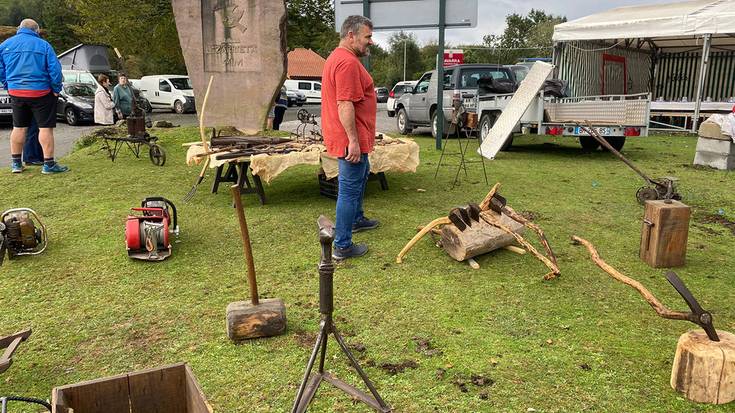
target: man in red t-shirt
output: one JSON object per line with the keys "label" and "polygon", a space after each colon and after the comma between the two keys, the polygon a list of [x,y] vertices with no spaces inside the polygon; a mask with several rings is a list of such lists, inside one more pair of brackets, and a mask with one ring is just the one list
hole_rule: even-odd
{"label": "man in red t-shirt", "polygon": [[373,80],[358,58],[369,55],[369,47],[372,43],[372,23],[368,18],[361,16],[349,16],[342,25],[340,44],[326,60],[322,77],[322,130],[328,154],[338,158],[339,163],[338,188],[338,195],[336,207],[336,234],[334,244],[333,257],[338,260],[361,256],[368,251],[367,245],[363,243],[356,244],[352,242],[352,233],[375,228],[379,225],[378,221],[365,218],[362,205],[365,187],[370,170],[368,155],[374,147],[377,104]]}

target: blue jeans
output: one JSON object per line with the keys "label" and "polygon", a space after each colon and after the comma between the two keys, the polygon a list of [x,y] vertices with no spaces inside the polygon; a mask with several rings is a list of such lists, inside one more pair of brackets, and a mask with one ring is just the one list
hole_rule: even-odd
{"label": "blue jeans", "polygon": [[43,151],[38,139],[39,133],[39,129],[34,119],[30,125],[27,130],[26,138],[22,153],[23,162],[43,162],[44,158]]}
{"label": "blue jeans", "polygon": [[338,193],[336,208],[336,231],[334,245],[339,248],[348,248],[352,243],[352,225],[364,217],[363,206],[363,199],[370,168],[367,154],[362,154],[361,159],[359,163],[351,163],[343,158],[339,158]]}

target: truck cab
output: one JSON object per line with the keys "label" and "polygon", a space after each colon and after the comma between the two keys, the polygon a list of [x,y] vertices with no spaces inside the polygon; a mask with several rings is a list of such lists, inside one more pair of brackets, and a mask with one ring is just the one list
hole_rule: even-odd
{"label": "truck cab", "polygon": [[[443,81],[443,105],[445,126],[443,130],[447,131],[449,125],[448,120],[451,116],[453,99],[462,99],[466,105],[474,104],[479,85],[483,80],[490,79],[500,82],[510,83],[513,91],[517,86],[512,70],[501,65],[489,64],[462,64],[446,68]],[[436,137],[437,99],[437,70],[422,74],[412,91],[404,94],[398,99],[395,106],[398,130],[403,134],[409,133],[416,127],[431,127],[432,136]]]}

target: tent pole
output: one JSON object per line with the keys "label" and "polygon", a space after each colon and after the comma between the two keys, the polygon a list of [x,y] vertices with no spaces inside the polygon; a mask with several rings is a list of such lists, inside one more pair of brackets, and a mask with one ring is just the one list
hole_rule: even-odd
{"label": "tent pole", "polygon": [[554,65],[553,74],[553,79],[559,79],[559,66],[561,58],[562,48],[562,44],[559,42],[554,42],[553,48],[552,59],[552,65]]}
{"label": "tent pole", "polygon": [[697,134],[697,130],[700,112],[703,91],[708,69],[709,57],[711,41],[711,34],[704,34],[704,42],[702,52],[702,57],[698,82],[697,88],[695,108],[694,116],[692,124],[692,132]]}

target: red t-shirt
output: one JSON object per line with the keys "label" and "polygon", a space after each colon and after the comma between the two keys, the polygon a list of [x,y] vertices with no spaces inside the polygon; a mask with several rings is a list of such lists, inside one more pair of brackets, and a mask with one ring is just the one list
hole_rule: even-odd
{"label": "red t-shirt", "polygon": [[338,112],[337,101],[352,101],[355,109],[355,121],[361,153],[368,153],[372,151],[374,145],[377,104],[373,81],[371,77],[355,54],[344,48],[339,47],[330,54],[325,63],[322,78],[322,128],[324,139],[328,154],[337,157],[345,157],[349,140],[340,120]]}

